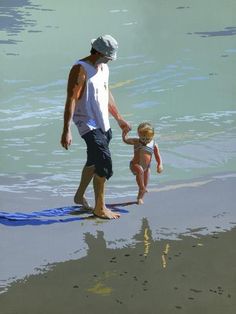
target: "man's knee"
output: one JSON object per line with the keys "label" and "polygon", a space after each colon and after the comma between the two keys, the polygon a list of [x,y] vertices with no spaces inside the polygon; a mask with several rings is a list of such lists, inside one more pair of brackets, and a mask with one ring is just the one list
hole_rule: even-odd
{"label": "man's knee", "polygon": [[96,167],[95,170],[95,175],[96,173],[99,177],[103,177],[107,179],[108,180],[113,174],[112,168],[103,167],[99,166],[100,167]]}

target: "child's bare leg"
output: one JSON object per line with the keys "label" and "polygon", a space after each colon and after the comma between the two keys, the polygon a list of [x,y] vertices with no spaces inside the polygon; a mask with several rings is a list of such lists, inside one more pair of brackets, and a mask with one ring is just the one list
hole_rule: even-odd
{"label": "child's bare leg", "polygon": [[138,204],[143,204],[143,197],[146,191],[144,183],[144,173],[143,168],[139,165],[138,164],[134,164],[133,166],[132,164],[132,170],[136,175],[136,181],[139,188],[138,197],[137,195],[137,200]]}
{"label": "child's bare leg", "polygon": [[148,192],[147,188],[149,180],[150,174],[150,168],[148,167],[144,172],[144,185],[146,192]]}

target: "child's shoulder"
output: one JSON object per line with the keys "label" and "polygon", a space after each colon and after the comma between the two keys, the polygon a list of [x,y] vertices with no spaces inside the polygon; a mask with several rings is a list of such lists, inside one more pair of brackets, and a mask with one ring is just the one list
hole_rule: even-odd
{"label": "child's shoulder", "polygon": [[152,139],[147,145],[147,146],[152,147],[154,147],[156,144],[155,139]]}

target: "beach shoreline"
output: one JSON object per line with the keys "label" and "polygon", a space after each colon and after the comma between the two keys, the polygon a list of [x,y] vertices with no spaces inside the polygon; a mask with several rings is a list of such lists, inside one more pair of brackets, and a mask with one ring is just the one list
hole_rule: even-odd
{"label": "beach shoreline", "polygon": [[[109,199],[110,204],[119,204],[112,210],[120,210],[122,215],[118,221],[106,221],[93,218],[91,214],[65,215],[57,217],[38,218],[36,224],[27,219],[17,223],[8,224],[1,219],[1,235],[4,240],[1,246],[2,255],[0,280],[1,286],[0,303],[4,314],[17,313],[21,314],[32,313],[74,313],[78,311],[83,314],[102,313],[106,309],[113,313],[139,313],[144,312],[152,314],[159,312],[163,314],[181,311],[190,314],[202,311],[209,314],[222,313],[233,314],[236,306],[235,301],[236,283],[232,275],[235,271],[235,260],[236,254],[234,243],[236,231],[235,195],[236,173],[228,173],[182,182],[176,182],[152,188],[145,198],[145,204],[141,206],[133,205],[125,206],[126,202],[134,201],[133,197]],[[68,198],[54,200],[45,198],[45,204],[56,207],[70,204]],[[25,212],[32,213],[29,206]],[[40,208],[45,208],[43,203]]]}

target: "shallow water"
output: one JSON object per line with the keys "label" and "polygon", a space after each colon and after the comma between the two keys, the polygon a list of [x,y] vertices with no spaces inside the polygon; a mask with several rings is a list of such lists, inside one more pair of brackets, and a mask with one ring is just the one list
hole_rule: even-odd
{"label": "shallow water", "polygon": [[[63,150],[59,144],[62,126],[67,77],[71,65],[79,58],[86,56],[90,49],[90,39],[109,32],[119,41],[119,59],[110,64],[110,84],[121,113],[132,123],[134,136],[137,125],[144,120],[148,120],[154,125],[165,168],[164,173],[160,176],[155,174],[155,166],[153,161],[150,187],[155,187],[160,182],[190,179],[205,175],[235,170],[236,153],[235,124],[236,107],[235,102],[236,93],[234,76],[236,60],[236,22],[234,13],[236,9],[235,1],[227,0],[227,5],[220,0],[196,1],[176,1],[151,0],[143,3],[137,0],[129,1],[94,1],[79,2],[75,0],[61,3],[50,0],[20,0],[16,1],[1,1],[0,7],[1,15],[0,29],[1,61],[0,143],[1,149],[1,192],[10,191],[16,193],[29,193],[33,190],[48,192],[63,195],[72,195],[78,183],[86,154],[84,142],[78,137],[77,130],[73,126],[73,136],[74,142],[69,152]],[[131,194],[135,186],[134,178],[127,168],[133,150],[121,142],[121,132],[112,119],[113,139],[111,145],[115,174],[109,182],[110,190],[119,195],[126,189],[126,195]],[[4,183],[5,177],[12,180],[12,184]]]}

